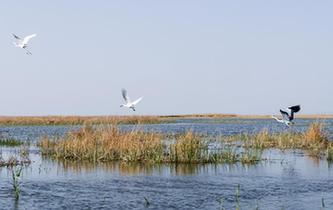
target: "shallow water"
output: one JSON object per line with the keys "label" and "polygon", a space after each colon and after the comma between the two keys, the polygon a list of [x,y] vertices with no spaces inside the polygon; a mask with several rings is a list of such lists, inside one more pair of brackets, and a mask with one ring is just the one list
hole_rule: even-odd
{"label": "shallow water", "polygon": [[[179,119],[174,123],[157,124],[127,125],[120,125],[119,128],[126,130],[130,130],[135,127],[144,130],[171,134],[183,133],[189,130],[198,133],[214,136],[224,135],[225,136],[243,133],[255,133],[260,131],[263,129],[267,129],[271,132],[304,131],[310,123],[319,121],[323,123],[329,135],[333,137],[333,119],[313,120],[315,119],[295,119],[295,126],[288,128],[284,124],[278,123],[272,119],[237,119],[233,118],[215,119],[210,119]],[[35,142],[44,136],[62,136],[70,130],[80,129],[80,126],[0,126],[0,137],[9,137],[18,139],[18,140]]]}
{"label": "shallow water", "polygon": [[[228,209],[235,209],[236,201],[235,197],[237,185],[240,184],[240,203],[241,209],[255,209],[257,205],[262,209],[321,209],[323,197],[326,209],[333,209],[333,174],[332,167],[324,160],[313,159],[299,151],[289,151],[283,152],[275,150],[264,151],[263,157],[268,159],[252,166],[239,164],[195,165],[156,164],[152,165],[115,163],[105,163],[96,165],[87,163],[63,162],[44,159],[40,156],[38,149],[31,147],[30,157],[33,161],[30,166],[24,168],[21,180],[21,196],[18,202],[15,202],[12,188],[11,173],[8,168],[0,168],[0,203],[1,209],[221,209],[222,205],[219,201],[223,199],[223,208]],[[266,127],[273,132],[288,130],[284,126],[268,120],[239,120],[235,119],[207,120],[180,120],[176,123],[156,125],[143,125],[143,129],[165,132],[179,133],[190,129],[196,132],[212,135],[230,135],[242,132],[250,133],[259,131]],[[5,135],[26,141],[36,142],[42,135],[62,135],[70,129],[77,129],[77,127],[57,126],[14,126],[12,127],[0,127],[0,131],[6,131]],[[303,130],[312,120],[299,120],[293,130]],[[12,154],[17,154],[16,149],[3,147],[1,155],[5,158]],[[325,120],[327,130],[332,134],[332,120]],[[150,205],[146,207],[144,197],[149,200]],[[131,126],[122,126],[123,129],[130,129]]]}

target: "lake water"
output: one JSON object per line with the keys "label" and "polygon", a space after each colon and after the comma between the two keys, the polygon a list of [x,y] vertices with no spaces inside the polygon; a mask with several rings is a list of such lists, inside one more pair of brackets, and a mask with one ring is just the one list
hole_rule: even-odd
{"label": "lake water", "polygon": [[[31,164],[23,169],[21,180],[21,198],[15,202],[10,170],[6,168],[0,168],[0,209],[223,209],[235,209],[236,203],[236,188],[240,184],[240,203],[241,209],[270,209],[333,209],[333,170],[326,160],[313,159],[300,151],[290,151],[266,150],[263,155],[266,161],[262,161],[255,165],[227,164],[186,165],[182,164],[127,164],[115,162],[111,163],[96,164],[55,161],[41,158],[38,148],[31,146],[30,151]],[[272,120],[226,119],[182,119],[174,123],[146,125],[139,125],[143,129],[167,133],[181,133],[188,130],[213,136],[224,135],[232,135],[242,133],[254,133],[266,128],[273,132],[287,132],[291,130],[302,131],[314,120],[297,120],[294,128],[288,128]],[[35,143],[42,136],[64,135],[67,131],[79,127],[59,126],[3,126],[0,130],[3,136],[14,138]],[[17,149],[2,147],[2,154],[4,158],[17,153]],[[333,120],[324,120],[328,134],[333,135]],[[122,125],[121,129],[132,129],[133,126]],[[149,199],[150,205],[145,205],[145,198]],[[326,207],[322,208],[322,198]]]}

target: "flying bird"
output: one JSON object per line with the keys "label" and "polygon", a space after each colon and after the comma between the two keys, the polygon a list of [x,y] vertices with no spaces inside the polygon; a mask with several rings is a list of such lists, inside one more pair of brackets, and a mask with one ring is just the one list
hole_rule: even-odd
{"label": "flying bird", "polygon": [[17,41],[13,42],[14,46],[17,47],[21,48],[26,50],[28,55],[32,55],[32,53],[28,50],[27,49],[28,45],[27,45],[30,39],[36,36],[36,34],[29,35],[23,38],[21,38],[14,34],[12,34],[16,40]]}
{"label": "flying bird", "polygon": [[127,91],[124,89],[120,90],[122,91],[122,95],[126,103],[127,104],[123,104],[119,106],[122,107],[126,107],[132,109],[133,111],[137,111],[135,109],[135,105],[139,103],[142,99],[144,97],[141,97],[136,100],[132,102],[131,101],[128,95],[127,96]]}
{"label": "flying bird", "polygon": [[281,123],[283,123],[287,125],[288,126],[293,125],[294,123],[293,121],[294,117],[294,113],[297,113],[301,109],[300,105],[296,105],[294,106],[289,107],[287,108],[291,110],[290,112],[290,116],[289,113],[285,111],[280,109],[280,112],[282,116],[282,119],[278,119],[277,117],[273,116],[271,116],[272,118]]}

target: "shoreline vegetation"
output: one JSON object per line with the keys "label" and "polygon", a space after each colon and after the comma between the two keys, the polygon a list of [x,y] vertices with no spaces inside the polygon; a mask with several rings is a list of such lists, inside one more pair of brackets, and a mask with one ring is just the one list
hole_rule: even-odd
{"label": "shoreline vegetation", "polygon": [[246,148],[269,149],[290,150],[301,150],[307,152],[311,156],[319,158],[327,157],[325,158],[329,161],[333,161],[333,141],[329,139],[328,133],[326,133],[323,123],[315,122],[310,124],[305,132],[296,132],[292,131],[279,133],[271,133],[266,129],[261,130],[259,133],[253,134],[244,134],[227,137],[223,140],[232,143],[237,143],[242,147]]}
{"label": "shoreline vegetation", "polygon": [[[272,117],[269,115],[248,115],[226,114],[188,114],[184,115],[142,115],[120,116],[0,116],[0,126],[31,125],[73,125],[96,124],[149,124],[168,123],[173,122],[178,119],[198,119],[203,118],[222,119],[226,118],[243,119],[269,119]],[[332,119],[333,115],[313,114],[315,115],[298,115],[298,118],[303,119]]]}
{"label": "shoreline vegetation", "polygon": [[182,134],[172,135],[164,135],[159,133],[149,132],[145,132],[136,128],[130,131],[122,131],[118,129],[117,125],[104,125],[98,127],[86,126],[76,131],[69,132],[65,137],[59,138],[51,138],[45,137],[40,140],[37,146],[40,148],[43,156],[60,160],[88,161],[93,162],[103,162],[114,161],[127,162],[150,163],[176,163],[193,164],[216,163],[234,163],[238,162],[245,163],[254,163],[260,160],[261,150],[248,148],[241,150],[237,150],[227,145],[216,143],[216,148],[211,148],[211,142],[203,137],[202,135],[198,135],[190,131]]}
{"label": "shoreline vegetation", "polygon": [[86,126],[76,131],[69,132],[65,137],[57,138],[52,138],[44,137],[38,144],[44,157],[65,160],[100,162],[116,161],[125,162],[178,163],[191,163],[195,164],[212,163],[232,163],[255,164],[262,160],[262,154],[265,149],[293,150],[298,149],[307,152],[308,154],[317,158],[325,158],[329,161],[333,161],[333,142],[329,141],[322,124],[318,123],[312,123],[305,132],[270,133],[265,129],[256,134],[246,135],[237,135],[229,137],[218,137],[213,139],[188,131],[182,135],[166,136],[160,133],[146,132],[136,128],[131,131],[120,131],[116,125],[104,125],[96,127]]}

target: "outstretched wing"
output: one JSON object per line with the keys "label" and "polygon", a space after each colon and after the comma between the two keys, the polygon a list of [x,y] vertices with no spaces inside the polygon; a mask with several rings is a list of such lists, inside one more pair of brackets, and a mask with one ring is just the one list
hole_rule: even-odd
{"label": "outstretched wing", "polygon": [[301,107],[300,109],[300,105],[296,105],[294,106],[288,107],[291,111],[290,121],[294,119],[294,113],[298,113],[296,112],[300,111]]}
{"label": "outstretched wing", "polygon": [[300,105],[296,105],[294,106],[288,107],[292,112],[297,113],[299,111],[300,111],[301,108]]}
{"label": "outstretched wing", "polygon": [[15,39],[21,39],[21,38],[14,34],[11,35],[13,35]]}
{"label": "outstretched wing", "polygon": [[23,39],[22,44],[26,45],[29,41],[30,39],[36,36],[36,34],[32,34],[32,35],[27,36]]}
{"label": "outstretched wing", "polygon": [[135,105],[141,101],[143,97],[141,97],[139,98],[133,102],[131,103],[134,105]]}
{"label": "outstretched wing", "polygon": [[127,94],[127,92],[124,88],[120,91],[122,91],[122,95],[126,103],[130,103],[130,99]]}
{"label": "outstretched wing", "polygon": [[285,120],[289,121],[290,120],[289,115],[287,112],[280,109],[280,112],[282,116],[283,120]]}

